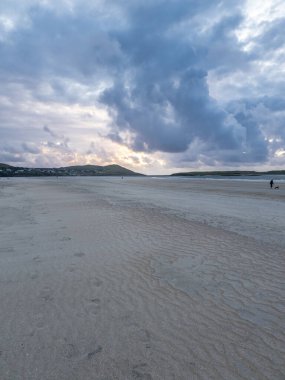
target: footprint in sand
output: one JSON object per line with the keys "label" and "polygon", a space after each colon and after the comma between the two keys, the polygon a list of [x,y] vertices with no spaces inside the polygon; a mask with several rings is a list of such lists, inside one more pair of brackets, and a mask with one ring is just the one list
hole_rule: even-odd
{"label": "footprint in sand", "polygon": [[38,278],[40,276],[36,273],[31,273],[30,275],[30,279],[32,279],[33,280]]}
{"label": "footprint in sand", "polygon": [[101,302],[99,298],[94,298],[89,300],[86,306],[86,311],[91,314],[96,315],[99,313],[101,308],[100,305]]}
{"label": "footprint in sand", "polygon": [[75,271],[76,271],[76,264],[71,264],[68,269],[69,272],[72,273]]}
{"label": "footprint in sand", "polygon": [[91,302],[97,305],[101,304],[100,303],[100,299],[98,298],[94,298],[90,300]]}
{"label": "footprint in sand", "polygon": [[71,237],[66,236],[64,237],[63,237],[59,240],[62,241],[70,241],[71,239]]}
{"label": "footprint in sand", "polygon": [[152,380],[152,376],[147,372],[146,373],[147,367],[147,363],[140,363],[142,364],[138,364],[134,366],[133,365],[132,371],[132,375],[133,379],[146,380]]}
{"label": "footprint in sand", "polygon": [[89,360],[96,356],[97,354],[101,353],[103,349],[102,346],[98,346],[95,350],[88,353],[87,355],[87,359],[89,359]]}
{"label": "footprint in sand", "polygon": [[94,286],[99,287],[101,286],[103,282],[101,280],[97,279],[96,278],[93,282]]}
{"label": "footprint in sand", "polygon": [[37,263],[38,263],[42,262],[42,258],[41,260],[40,256],[36,256],[31,259],[36,262]]}
{"label": "footprint in sand", "polygon": [[81,252],[78,252],[73,255],[76,257],[81,257],[85,256],[85,253]]}
{"label": "footprint in sand", "polygon": [[68,359],[71,359],[77,356],[78,356],[79,353],[77,347],[73,344],[63,344],[63,345],[60,350],[62,356]]}
{"label": "footprint in sand", "polygon": [[151,348],[151,335],[149,331],[145,329],[141,328],[139,328],[139,325],[135,322],[130,322],[129,321],[128,326],[131,330],[130,333],[133,338],[138,342],[142,342],[148,350],[149,349]]}
{"label": "footprint in sand", "polygon": [[45,325],[44,319],[44,315],[41,313],[37,314],[35,316],[35,327],[39,329],[43,328]]}
{"label": "footprint in sand", "polygon": [[39,294],[40,298],[46,302],[52,301],[54,298],[52,294],[52,290],[48,287],[47,287],[43,289],[42,289]]}

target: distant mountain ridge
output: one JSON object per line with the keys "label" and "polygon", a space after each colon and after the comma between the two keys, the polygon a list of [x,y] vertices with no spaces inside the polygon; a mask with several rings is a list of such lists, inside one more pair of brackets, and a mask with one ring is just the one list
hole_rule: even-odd
{"label": "distant mountain ridge", "polygon": [[56,168],[34,168],[16,167],[0,163],[0,176],[65,176],[143,176],[143,174],[137,173],[119,165],[113,164],[104,166],[94,165],[81,165],[64,167]]}

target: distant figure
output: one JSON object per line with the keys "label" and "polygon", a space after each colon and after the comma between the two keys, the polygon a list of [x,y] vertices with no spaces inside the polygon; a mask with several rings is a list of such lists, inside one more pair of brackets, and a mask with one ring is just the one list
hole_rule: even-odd
{"label": "distant figure", "polygon": [[270,187],[273,188],[274,182],[272,178],[270,182]]}

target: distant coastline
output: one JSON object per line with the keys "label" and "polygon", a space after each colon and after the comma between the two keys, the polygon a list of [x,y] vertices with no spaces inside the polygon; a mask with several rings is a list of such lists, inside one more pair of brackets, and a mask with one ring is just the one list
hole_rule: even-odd
{"label": "distant coastline", "polygon": [[[104,166],[94,165],[85,165],[71,166],[56,168],[32,168],[13,166],[4,163],[0,163],[0,177],[28,177],[51,176],[147,176],[144,174],[138,173],[121,166],[114,164]],[[271,176],[285,176],[285,170],[255,171],[232,170],[230,171],[198,171],[174,173],[166,176],[169,177],[233,177],[237,178],[240,177],[258,177],[266,175]],[[157,175],[157,177],[165,177],[165,175]]]}
{"label": "distant coastline", "polygon": [[171,174],[171,176],[189,176],[194,177],[215,176],[235,177],[244,176],[252,176],[273,175],[285,175],[285,170],[273,170],[269,171],[264,171],[260,172],[252,171],[206,171],[184,172]]}
{"label": "distant coastline", "polygon": [[130,170],[121,166],[115,164],[104,166],[92,165],[74,166],[55,168],[36,168],[16,167],[5,164],[0,164],[0,177],[28,177],[51,176],[143,176],[143,174],[137,173]]}

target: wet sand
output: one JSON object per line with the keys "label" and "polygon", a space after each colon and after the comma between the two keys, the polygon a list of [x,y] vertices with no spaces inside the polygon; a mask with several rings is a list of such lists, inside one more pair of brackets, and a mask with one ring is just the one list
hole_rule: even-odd
{"label": "wet sand", "polygon": [[0,380],[145,379],[186,379],[285,379],[285,192],[282,185],[279,190],[271,190],[267,183],[261,182],[136,178],[41,178],[18,179],[0,179]]}

